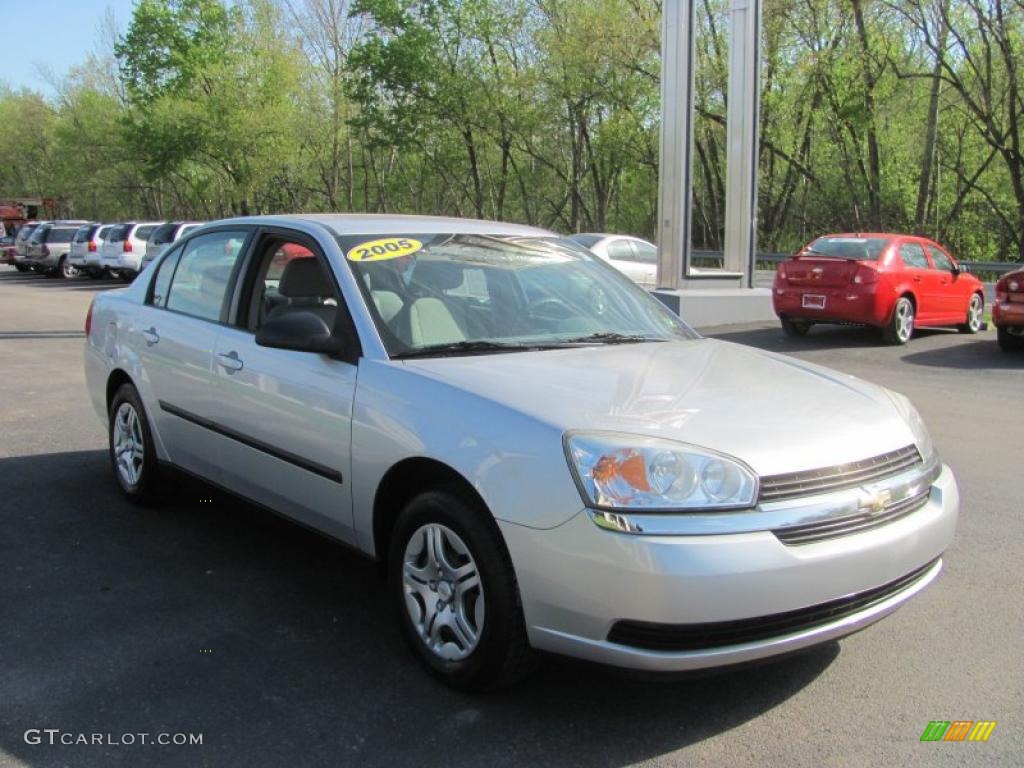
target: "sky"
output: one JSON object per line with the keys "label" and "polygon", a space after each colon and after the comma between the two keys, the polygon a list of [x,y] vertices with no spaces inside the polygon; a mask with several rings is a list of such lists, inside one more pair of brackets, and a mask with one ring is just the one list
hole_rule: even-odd
{"label": "sky", "polygon": [[15,89],[26,87],[52,96],[52,90],[37,71],[36,62],[48,64],[58,75],[64,74],[71,66],[81,63],[89,53],[98,48],[100,23],[108,6],[112,9],[122,30],[126,29],[130,19],[134,0],[0,0],[0,80]]}

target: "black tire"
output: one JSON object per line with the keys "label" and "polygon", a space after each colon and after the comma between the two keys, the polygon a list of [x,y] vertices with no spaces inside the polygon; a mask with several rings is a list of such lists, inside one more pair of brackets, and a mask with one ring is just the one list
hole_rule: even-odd
{"label": "black tire", "polygon": [[[909,296],[901,296],[894,306],[891,318],[882,331],[883,337],[886,343],[892,345],[902,345],[907,343],[913,335],[913,323],[916,316],[916,308]],[[907,325],[907,313],[909,313],[909,329]]]}
{"label": "black tire", "polygon": [[101,279],[106,277],[106,272],[103,268],[97,269],[94,268],[89,271],[89,277],[94,280]]}
{"label": "black tire", "polygon": [[966,316],[966,322],[958,326],[958,331],[963,334],[976,334],[983,328],[983,321],[984,299],[981,293],[974,293],[971,297]]}
{"label": "black tire", "polygon": [[[512,564],[500,533],[490,513],[472,494],[456,487],[424,492],[411,500],[400,513],[393,530],[388,558],[388,586],[404,637],[413,653],[428,671],[447,685],[460,690],[487,690],[510,684],[527,675],[534,667],[535,657],[528,643],[518,588]],[[442,658],[429,648],[418,632],[408,608],[404,578],[406,549],[414,535],[424,526],[432,524],[443,526],[456,534],[466,546],[479,575],[485,610],[477,644],[465,658],[452,660]]]}
{"label": "black tire", "polygon": [[997,327],[997,339],[1000,347],[1004,352],[1011,353],[1024,350],[1024,335],[1011,333],[1008,327]]}
{"label": "black tire", "polygon": [[[150,505],[161,499],[160,488],[160,469],[145,409],[133,384],[125,383],[120,386],[112,399],[108,413],[108,453],[113,473],[119,488],[128,500],[137,505]],[[138,432],[136,439],[141,437],[143,452],[136,482],[130,482],[119,468],[115,448],[115,424],[123,406],[131,408],[137,416]]]}
{"label": "black tire", "polygon": [[782,330],[787,337],[805,337],[811,328],[811,323],[804,321],[794,321],[783,318],[781,320]]}
{"label": "black tire", "polygon": [[17,263],[14,266],[18,272],[25,272],[29,271],[29,267],[23,264]]}
{"label": "black tire", "polygon": [[122,282],[129,283],[133,282],[136,274],[128,270],[123,270],[118,273],[119,278]]}

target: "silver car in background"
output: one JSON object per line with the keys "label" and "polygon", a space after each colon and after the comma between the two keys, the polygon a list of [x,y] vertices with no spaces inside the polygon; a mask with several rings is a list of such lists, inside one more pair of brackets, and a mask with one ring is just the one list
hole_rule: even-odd
{"label": "silver car in background", "polygon": [[146,252],[141,262],[139,272],[143,271],[149,263],[155,260],[173,243],[206,222],[194,221],[174,221],[164,223],[153,229],[147,241]]}
{"label": "silver car in background", "polygon": [[700,336],[643,290],[575,243],[535,227],[412,216],[306,215],[242,218],[212,223],[177,242],[130,288],[96,295],[86,322],[85,371],[91,399],[108,432],[112,473],[123,495],[140,504],[156,501],[171,466],[196,475],[353,546],[381,563],[393,608],[409,646],[427,670],[454,687],[479,688],[507,683],[528,672],[535,648],[629,668],[670,672],[723,666],[795,651],[858,631],[892,612],[935,579],[956,527],[958,488],[912,403],[897,393],[809,363]]}
{"label": "silver car in background", "polygon": [[569,239],[587,248],[642,287],[652,289],[656,287],[657,247],[653,244],[640,238],[623,235],[592,233],[581,233],[568,236]]}
{"label": "silver car in background", "polygon": [[77,270],[70,262],[69,257],[72,241],[77,231],[86,222],[82,220],[56,220],[41,223],[32,233],[28,240],[25,261],[33,270],[55,277],[71,278],[78,274]]}
{"label": "silver car in background", "polygon": [[19,272],[24,272],[29,270],[31,266],[27,262],[28,241],[35,230],[40,224],[40,222],[27,222],[20,227],[15,238],[15,252],[13,264]]}
{"label": "silver car in background", "polygon": [[102,263],[101,249],[107,234],[113,225],[94,222],[79,228],[72,241],[68,261],[74,267],[95,279],[105,276],[106,270]]}
{"label": "silver car in background", "polygon": [[112,226],[101,248],[101,263],[104,268],[126,281],[131,281],[140,270],[142,261],[145,256],[147,240],[150,235],[162,222],[136,222],[132,221]]}

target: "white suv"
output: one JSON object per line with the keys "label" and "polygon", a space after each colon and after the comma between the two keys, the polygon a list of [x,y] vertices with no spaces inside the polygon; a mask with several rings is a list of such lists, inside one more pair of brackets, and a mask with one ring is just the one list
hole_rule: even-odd
{"label": "white suv", "polygon": [[126,281],[131,281],[140,270],[142,260],[145,256],[147,239],[162,222],[127,222],[111,227],[101,249],[101,265]]}
{"label": "white suv", "polygon": [[101,248],[109,231],[113,225],[107,225],[93,222],[79,228],[72,241],[67,263],[94,278],[102,277],[105,271],[101,257]]}
{"label": "white suv", "polygon": [[140,266],[140,273],[151,262],[155,260],[165,250],[172,244],[206,222],[190,221],[175,221],[163,224],[153,230],[147,242],[146,252]]}

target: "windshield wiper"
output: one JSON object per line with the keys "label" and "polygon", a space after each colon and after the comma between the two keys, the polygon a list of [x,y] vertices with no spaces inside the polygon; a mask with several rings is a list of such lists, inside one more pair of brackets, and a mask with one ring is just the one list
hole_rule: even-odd
{"label": "windshield wiper", "polygon": [[392,354],[391,359],[406,359],[424,357],[434,357],[497,353],[515,351],[527,351],[551,348],[552,345],[542,344],[512,343],[481,340],[468,340],[455,342],[430,345]]}
{"label": "windshield wiper", "polygon": [[665,341],[665,339],[645,336],[636,334],[625,334],[614,332],[600,332],[582,336],[561,340],[560,343],[565,344],[588,344],[592,343],[609,344],[614,344],[637,343],[655,341]]}

